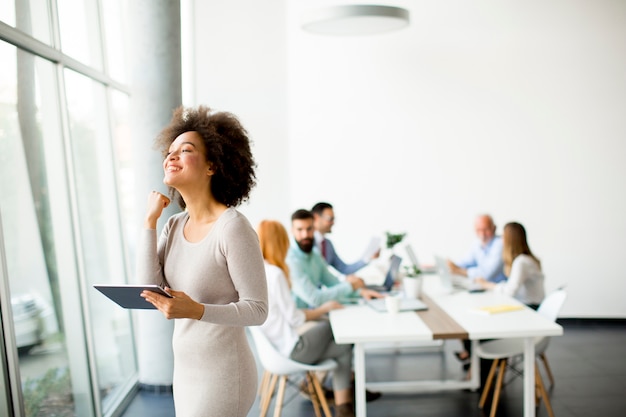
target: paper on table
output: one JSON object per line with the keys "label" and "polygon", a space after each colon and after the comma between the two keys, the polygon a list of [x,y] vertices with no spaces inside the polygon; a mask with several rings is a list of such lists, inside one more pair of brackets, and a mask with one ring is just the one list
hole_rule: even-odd
{"label": "paper on table", "polygon": [[366,260],[370,260],[377,251],[380,250],[381,240],[381,238],[377,236],[373,236],[367,246],[361,258],[361,259]]}
{"label": "paper on table", "polygon": [[472,309],[471,311],[476,313],[488,315],[508,312],[520,310],[524,308],[524,305],[512,304],[496,304],[494,305],[485,306]]}

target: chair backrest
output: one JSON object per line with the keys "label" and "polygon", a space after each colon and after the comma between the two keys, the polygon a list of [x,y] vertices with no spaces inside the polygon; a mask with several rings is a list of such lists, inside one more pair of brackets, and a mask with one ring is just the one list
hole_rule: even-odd
{"label": "chair backrest", "polygon": [[548,295],[544,298],[537,311],[537,312],[543,316],[553,321],[556,321],[558,317],[558,314],[566,298],[566,292],[563,288],[559,288]]}
{"label": "chair backrest", "polygon": [[303,371],[330,370],[334,369],[337,365],[335,361],[331,360],[327,360],[315,365],[306,364],[294,361],[286,357],[279,352],[265,335],[259,326],[250,326],[248,329],[253,339],[259,359],[264,369],[274,374],[283,375],[288,375]]}
{"label": "chair backrest", "polygon": [[[563,288],[559,288],[544,298],[537,311],[538,313],[552,321],[556,321],[558,317],[558,314],[566,298],[566,292]],[[535,346],[536,354],[543,354],[549,345],[550,337],[538,337],[535,342]]]}

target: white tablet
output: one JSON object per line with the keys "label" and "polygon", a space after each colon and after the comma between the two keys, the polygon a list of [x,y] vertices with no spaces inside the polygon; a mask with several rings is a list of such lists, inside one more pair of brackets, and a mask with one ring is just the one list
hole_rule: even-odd
{"label": "white tablet", "polygon": [[131,284],[123,285],[118,284],[114,285],[108,284],[98,284],[93,286],[102,293],[122,307],[129,309],[156,309],[155,306],[139,295],[145,290],[153,291],[167,297],[173,297],[161,287],[157,285],[147,284],[139,284],[135,285]]}

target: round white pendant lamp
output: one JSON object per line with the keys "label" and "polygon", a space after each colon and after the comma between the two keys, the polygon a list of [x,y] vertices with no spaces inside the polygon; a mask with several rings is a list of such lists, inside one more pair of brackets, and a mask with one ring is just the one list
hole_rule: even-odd
{"label": "round white pendant lamp", "polygon": [[302,28],[309,32],[318,34],[342,36],[361,35],[368,35],[398,30],[409,25],[409,10],[394,6],[372,5],[338,5],[322,8],[309,10],[303,15]]}

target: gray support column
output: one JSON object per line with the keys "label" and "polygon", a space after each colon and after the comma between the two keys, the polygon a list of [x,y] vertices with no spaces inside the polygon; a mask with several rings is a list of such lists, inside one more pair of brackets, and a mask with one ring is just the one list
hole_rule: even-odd
{"label": "gray support column", "polygon": [[[171,118],[172,110],[182,104],[180,12],[180,2],[176,0],[132,0],[131,17],[129,24],[132,30],[131,65],[131,86],[132,90],[131,105],[133,125],[133,139],[132,148],[135,165],[136,216],[137,232],[143,227],[143,216],[149,192],[154,189],[165,193],[166,188],[163,184],[162,158],[159,152],[153,149],[153,142],[155,137]],[[158,311],[136,311],[135,322],[140,383],[159,390],[172,386],[173,360],[171,344],[174,323],[165,319]],[[163,212],[156,233],[160,233],[166,219],[180,209],[173,203]]]}

